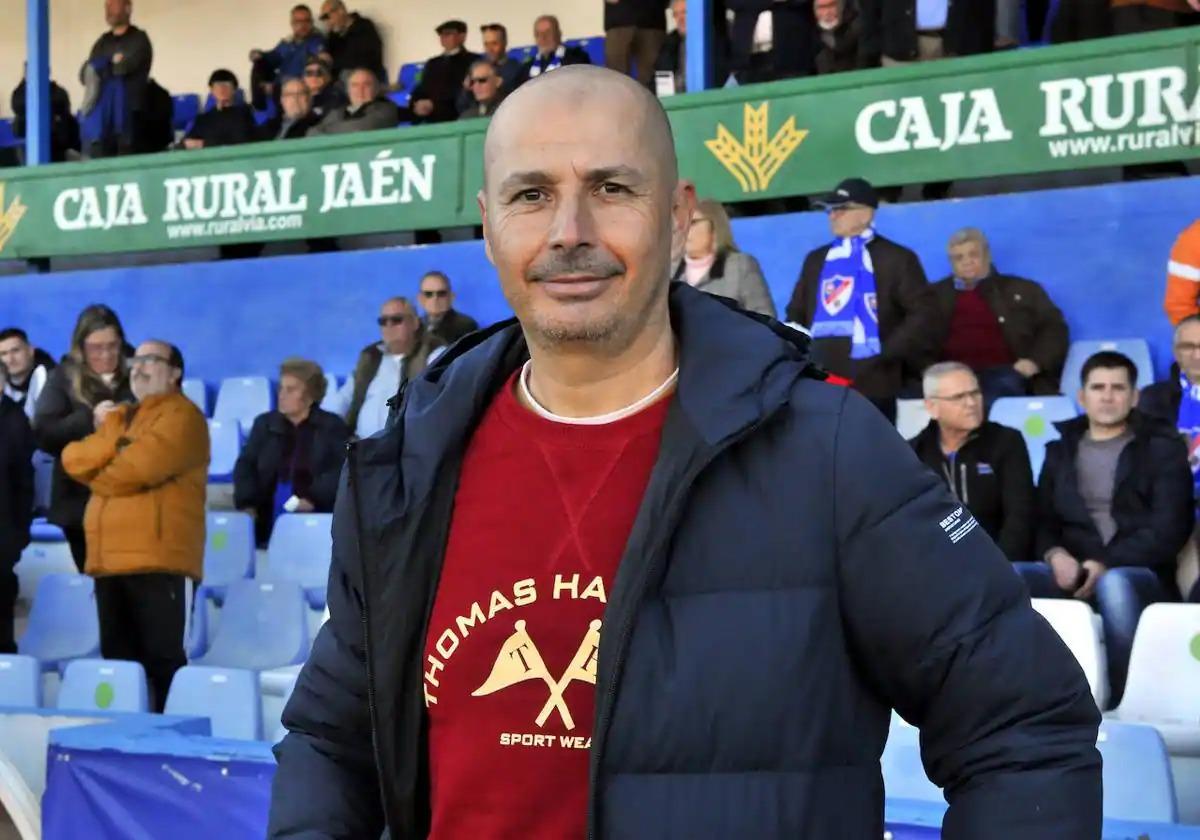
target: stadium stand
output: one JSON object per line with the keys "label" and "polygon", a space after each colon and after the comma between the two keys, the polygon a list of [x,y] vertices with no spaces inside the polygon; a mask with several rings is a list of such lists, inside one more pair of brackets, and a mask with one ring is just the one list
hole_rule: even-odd
{"label": "stadium stand", "polygon": [[0,706],[9,707],[35,707],[41,704],[41,666],[33,656],[14,654],[0,654]]}
{"label": "stadium stand", "polygon": [[25,633],[17,640],[20,653],[35,657],[44,671],[61,670],[72,659],[95,657],[99,652],[99,628],[95,605],[92,578],[76,574],[50,574],[42,578],[36,591]]}
{"label": "stadium stand", "polygon": [[86,658],[73,660],[66,665],[57,699],[57,708],[64,711],[145,712],[148,708],[148,696],[146,675],[142,666],[136,662]]}
{"label": "stadium stand", "polygon": [[1107,818],[1142,822],[1177,823],[1178,812],[1170,762],[1162,737],[1152,726],[1107,722],[1101,724],[1097,745],[1104,762],[1104,813]]}
{"label": "stadium stand", "polygon": [[265,670],[301,663],[308,657],[309,637],[305,596],[299,584],[286,580],[273,581],[239,580],[229,584],[219,623],[207,651],[194,664],[220,667]]}
{"label": "stadium stand", "polygon": [[211,723],[211,730],[214,737],[257,741],[261,737],[262,723],[258,680],[253,671],[232,668],[207,667],[190,665],[178,670],[166,701],[165,714],[194,715],[208,718]]}
{"label": "stadium stand", "polygon": [[247,376],[224,379],[220,384],[212,417],[217,421],[236,421],[240,427],[242,436],[247,436],[256,417],[271,410],[273,406],[273,395],[269,380],[263,376]]}
{"label": "stadium stand", "polygon": [[302,586],[311,608],[319,610],[325,607],[327,583],[332,554],[332,514],[284,514],[276,520],[268,547],[268,577],[273,580],[293,580]]}
{"label": "stadium stand", "polygon": [[206,516],[206,544],[204,558],[204,574],[202,589],[205,595],[219,603],[223,603],[228,585],[234,581],[251,578],[254,572],[255,550],[253,519],[247,514],[240,512],[210,512]]}
{"label": "stadium stand", "polygon": [[1051,441],[1059,439],[1060,435],[1054,424],[1078,416],[1074,400],[1065,396],[1031,398],[1021,397],[1008,397],[996,399],[988,417],[993,421],[1020,431],[1028,449],[1033,473],[1036,480],[1044,460],[1045,447]]}
{"label": "stadium stand", "polygon": [[233,473],[241,445],[241,432],[237,420],[208,420],[210,448],[209,481],[217,483],[225,483],[232,482]]}

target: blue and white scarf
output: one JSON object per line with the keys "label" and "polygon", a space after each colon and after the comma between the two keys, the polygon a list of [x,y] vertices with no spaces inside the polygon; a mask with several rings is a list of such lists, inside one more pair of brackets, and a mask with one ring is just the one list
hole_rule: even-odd
{"label": "blue and white scarf", "polygon": [[565,56],[565,45],[560,45],[549,57],[548,63],[543,68],[539,63],[542,59],[541,55],[535,55],[532,60],[529,72],[529,78],[534,78],[545,72],[549,72],[562,66],[562,63]]}
{"label": "blue and white scarf", "polygon": [[1200,385],[1191,384],[1184,373],[1180,373],[1181,398],[1177,422],[1177,428],[1183,435],[1188,448],[1190,465],[1192,470],[1195,490],[1200,495]]}
{"label": "blue and white scarf", "polygon": [[876,234],[869,228],[859,236],[836,240],[828,251],[819,279],[815,312],[811,332],[813,339],[833,337],[849,337],[851,341],[850,359],[864,359],[878,355],[881,351],[879,334],[875,276],[867,245]]}

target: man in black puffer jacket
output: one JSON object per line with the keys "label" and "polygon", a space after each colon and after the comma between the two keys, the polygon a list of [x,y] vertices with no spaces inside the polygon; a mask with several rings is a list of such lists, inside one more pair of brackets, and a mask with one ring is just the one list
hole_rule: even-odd
{"label": "man in black puffer jacket", "polygon": [[605,69],[572,65],[523,84],[496,112],[485,140],[483,209],[488,251],[518,319],[466,336],[405,388],[387,430],[352,445],[334,516],[329,615],[285,711],[269,828],[271,837],[426,837],[880,838],[884,829],[880,759],[893,708],[920,727],[924,763],[950,803],[942,825],[947,840],[1094,840],[1102,828],[1098,714],[1079,666],[1053,630],[1033,611],[1017,576],[984,532],[863,397],[821,381],[799,332],[669,279],[672,245],[683,246],[695,203],[694,188],[679,179],[669,124],[658,102],[635,82]]}

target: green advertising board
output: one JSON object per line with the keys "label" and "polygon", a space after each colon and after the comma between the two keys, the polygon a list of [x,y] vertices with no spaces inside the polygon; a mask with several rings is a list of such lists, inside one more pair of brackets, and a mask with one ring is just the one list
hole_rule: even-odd
{"label": "green advertising board", "polygon": [[[852,173],[888,185],[1188,159],[1200,156],[1200,27],[1171,32],[705,92],[666,100],[683,175],[694,180],[700,194],[726,202],[822,192]],[[483,122],[458,123],[352,135],[0,171],[0,259],[182,247],[478,224],[475,196],[482,183]]]}

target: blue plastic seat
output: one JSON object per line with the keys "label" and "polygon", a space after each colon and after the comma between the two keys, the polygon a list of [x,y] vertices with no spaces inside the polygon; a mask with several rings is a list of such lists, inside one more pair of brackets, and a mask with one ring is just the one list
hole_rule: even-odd
{"label": "blue plastic seat", "polygon": [[1105,720],[1101,724],[1097,745],[1103,759],[1103,812],[1105,818],[1135,822],[1175,823],[1179,820],[1169,753],[1159,732],[1152,726]]}
{"label": "blue plastic seat", "polygon": [[88,658],[73,660],[65,668],[56,706],[60,710],[78,711],[146,712],[148,708],[148,691],[145,672],[142,665],[136,662]]}
{"label": "blue plastic seat", "polygon": [[215,406],[212,417],[216,420],[227,421],[237,421],[241,426],[243,433],[247,435],[256,417],[272,410],[272,391],[268,378],[259,376],[229,378],[222,380],[218,392]]}
{"label": "blue plastic seat", "polygon": [[35,451],[32,460],[34,468],[34,513],[38,516],[43,515],[49,511],[51,500],[54,458],[45,452]]}
{"label": "blue plastic seat", "polygon": [[510,59],[518,63],[522,63],[534,57],[537,53],[537,49],[536,45],[529,45],[527,46],[513,47],[508,50],[508,54]]}
{"label": "blue plastic seat", "polygon": [[252,671],[229,668],[194,666],[183,667],[174,676],[165,706],[165,714],[207,717],[211,724],[211,733],[214,737],[247,740],[261,739],[262,715],[258,675]]}
{"label": "blue plastic seat", "polygon": [[32,521],[30,533],[31,541],[36,542],[61,542],[65,541],[65,536],[60,527],[49,522],[43,518],[37,518]]}
{"label": "blue plastic seat", "polygon": [[76,574],[51,574],[43,577],[37,587],[26,631],[18,642],[19,652],[37,658],[45,670],[59,669],[69,660],[98,656],[99,650],[99,632],[92,577]]}
{"label": "blue plastic seat", "polygon": [[400,108],[407,108],[410,102],[411,96],[411,92],[407,90],[398,90],[387,93],[386,96]]}
{"label": "blue plastic seat", "polygon": [[210,447],[209,480],[213,482],[230,482],[241,447],[239,425],[236,420],[208,420]]}
{"label": "blue plastic seat", "polygon": [[184,395],[196,405],[206,417],[208,416],[207,393],[206,385],[203,380],[196,378],[190,378],[182,380],[181,389]]}
{"label": "blue plastic seat", "polygon": [[200,100],[198,94],[185,94],[172,96],[173,111],[172,118],[172,125],[175,131],[186,131],[199,113],[200,107]]}
{"label": "blue plastic seat", "polygon": [[948,807],[941,789],[928,779],[921,759],[918,730],[893,713],[888,737],[881,760],[881,767],[887,799],[905,799]]}
{"label": "blue plastic seat", "polygon": [[238,580],[251,578],[254,572],[255,550],[254,521],[250,515],[239,512],[209,512],[206,517],[206,540],[203,564],[203,588],[207,595],[219,603],[223,602],[228,584]]}
{"label": "blue plastic seat", "polygon": [[219,621],[207,652],[194,663],[199,665],[256,670],[264,670],[302,663],[310,652],[306,602],[303,591],[298,583],[288,580],[267,581],[239,580],[229,584]]}
{"label": "blue plastic seat", "polygon": [[1045,397],[1011,397],[999,398],[993,404],[988,418],[992,421],[1019,430],[1026,443],[1035,482],[1039,476],[1047,443],[1059,439],[1060,435],[1054,424],[1078,416],[1074,400],[1064,396]]}
{"label": "blue plastic seat", "polygon": [[332,553],[332,514],[285,514],[276,519],[268,546],[268,566],[270,580],[295,580],[303,589],[312,609],[324,609],[326,601],[327,584]]}
{"label": "blue plastic seat", "polygon": [[419,81],[425,65],[425,62],[404,63],[400,68],[398,76],[398,83],[403,90],[411,93],[412,90]]}
{"label": "blue plastic seat", "polygon": [[18,144],[19,140],[15,135],[12,121],[7,119],[0,119],[0,148],[7,148]]}
{"label": "blue plastic seat", "polygon": [[587,53],[592,64],[603,67],[605,64],[605,40],[603,36],[569,40],[564,43],[568,46],[576,46],[581,48]]}
{"label": "blue plastic seat", "polygon": [[1075,401],[1081,384],[1081,371],[1084,364],[1089,357],[1100,351],[1117,351],[1129,357],[1134,363],[1137,369],[1138,381],[1136,386],[1140,388],[1154,382],[1154,370],[1148,342],[1142,338],[1128,338],[1097,341],[1075,341],[1071,343],[1064,366],[1060,384],[1060,392]]}
{"label": "blue plastic seat", "polygon": [[41,666],[33,656],[5,654],[0,656],[0,707],[36,708],[41,704]]}

